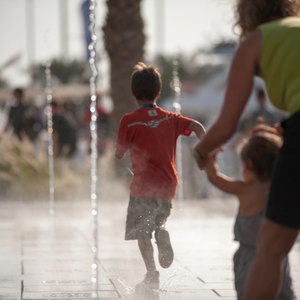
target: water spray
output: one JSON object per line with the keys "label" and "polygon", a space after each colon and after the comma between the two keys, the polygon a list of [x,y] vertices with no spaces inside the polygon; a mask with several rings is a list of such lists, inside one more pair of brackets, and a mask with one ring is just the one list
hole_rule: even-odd
{"label": "water spray", "polygon": [[46,86],[45,90],[46,98],[46,102],[47,128],[48,148],[47,146],[48,156],[49,179],[49,212],[52,216],[55,211],[54,207],[55,201],[55,190],[54,186],[55,182],[54,165],[54,158],[53,135],[53,119],[52,106],[53,94],[51,81],[52,81],[51,67],[51,63],[49,60],[46,64],[45,69]]}
{"label": "water spray", "polygon": [[[180,114],[181,112],[181,106],[180,102],[181,96],[181,84],[178,71],[178,60],[176,57],[173,62],[173,68],[172,75],[171,88],[173,89],[174,93],[173,109],[175,113]],[[182,175],[183,171],[182,166],[182,139],[179,135],[177,142],[176,159],[176,164],[178,172],[178,185],[177,198],[181,200],[183,199],[183,184]]]}
{"label": "water spray", "polygon": [[93,290],[93,299],[99,299],[98,290],[99,279],[98,256],[98,208],[97,185],[98,177],[97,172],[98,166],[97,162],[98,158],[97,142],[98,144],[97,127],[97,120],[98,116],[97,109],[97,95],[96,93],[98,73],[96,55],[96,44],[97,40],[96,29],[96,16],[95,12],[97,4],[97,0],[89,0],[89,27],[91,38],[91,42],[88,47],[89,53],[89,64],[91,71],[91,75],[89,83],[90,91],[90,110],[91,114],[90,127],[91,140],[90,144],[91,152],[91,181],[90,198],[91,204],[92,226],[92,233],[93,235],[92,242],[93,262],[91,266],[92,274],[92,278],[91,278]]}

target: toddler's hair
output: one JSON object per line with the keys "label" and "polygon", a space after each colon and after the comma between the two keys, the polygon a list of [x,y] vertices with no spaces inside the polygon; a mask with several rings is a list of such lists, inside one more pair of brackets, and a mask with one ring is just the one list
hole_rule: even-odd
{"label": "toddler's hair", "polygon": [[162,87],[161,76],[158,70],[153,66],[148,66],[140,61],[139,63],[134,66],[133,72],[131,78],[131,88],[133,93],[137,100],[154,100],[158,97]]}
{"label": "toddler's hair", "polygon": [[266,181],[270,179],[274,162],[276,158],[278,151],[282,144],[282,140],[280,136],[272,129],[274,128],[264,125],[259,125],[255,128],[258,129],[254,135],[252,136],[243,144],[240,155],[242,160],[246,165],[255,175],[258,179],[262,181]]}

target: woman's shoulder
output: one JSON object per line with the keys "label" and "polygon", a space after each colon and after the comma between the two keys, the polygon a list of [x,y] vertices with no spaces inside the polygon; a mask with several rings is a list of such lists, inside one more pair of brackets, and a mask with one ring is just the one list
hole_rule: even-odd
{"label": "woman's shoulder", "polygon": [[257,29],[253,31],[246,35],[246,37],[242,40],[241,45],[245,45],[245,47],[260,45],[262,40],[262,33],[260,29],[261,28],[257,28]]}
{"label": "woman's shoulder", "polygon": [[241,41],[236,51],[236,57],[241,59],[238,61],[246,61],[244,60],[250,61],[257,65],[259,63],[260,53],[261,55],[262,41],[262,34],[260,30],[256,28],[256,30],[252,32],[247,34]]}
{"label": "woman's shoulder", "polygon": [[261,32],[263,37],[268,39],[275,40],[279,37],[279,39],[282,35],[286,35],[289,32],[293,32],[296,28],[297,30],[297,34],[299,34],[300,26],[300,17],[290,16],[292,17],[288,17],[274,20],[260,25],[258,28]]}
{"label": "woman's shoulder", "polygon": [[280,18],[272,20],[272,21],[261,24],[258,28],[263,30],[266,29],[274,28],[289,27],[299,27],[300,25],[300,17],[296,16],[287,16],[289,17]]}

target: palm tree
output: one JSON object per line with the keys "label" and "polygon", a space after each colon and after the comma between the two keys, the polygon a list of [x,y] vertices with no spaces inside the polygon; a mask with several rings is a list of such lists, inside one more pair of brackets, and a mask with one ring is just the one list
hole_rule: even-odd
{"label": "palm tree", "polygon": [[[88,84],[89,80],[89,76],[90,76],[88,67],[84,61],[75,60],[54,59],[51,63],[51,70],[53,79],[57,80],[61,84],[66,84],[79,83]],[[33,82],[42,85],[40,86],[45,86],[45,65],[41,64],[36,64],[31,67],[30,71]]]}
{"label": "palm tree", "polygon": [[130,85],[130,78],[134,65],[138,62],[143,60],[145,39],[145,36],[143,31],[144,27],[143,21],[140,10],[142,0],[128,0],[124,1],[112,0],[106,0],[108,11],[103,29],[106,50],[110,59],[110,80],[111,96],[114,103],[114,109],[113,118],[116,126],[123,114],[135,108],[136,104],[131,94]]}

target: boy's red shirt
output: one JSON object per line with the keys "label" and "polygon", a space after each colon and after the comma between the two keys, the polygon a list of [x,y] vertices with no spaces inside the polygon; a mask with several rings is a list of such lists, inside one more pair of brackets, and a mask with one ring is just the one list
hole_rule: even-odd
{"label": "boy's red shirt", "polygon": [[170,200],[175,197],[178,181],[175,162],[176,150],[176,142],[179,135],[190,135],[189,125],[193,120],[178,114],[166,111],[156,105],[155,107],[142,107],[130,113],[124,115],[120,123],[116,147],[117,153],[124,154],[128,151],[130,156],[132,165],[133,177],[130,187],[130,195],[133,197],[151,197],[166,200]]}

